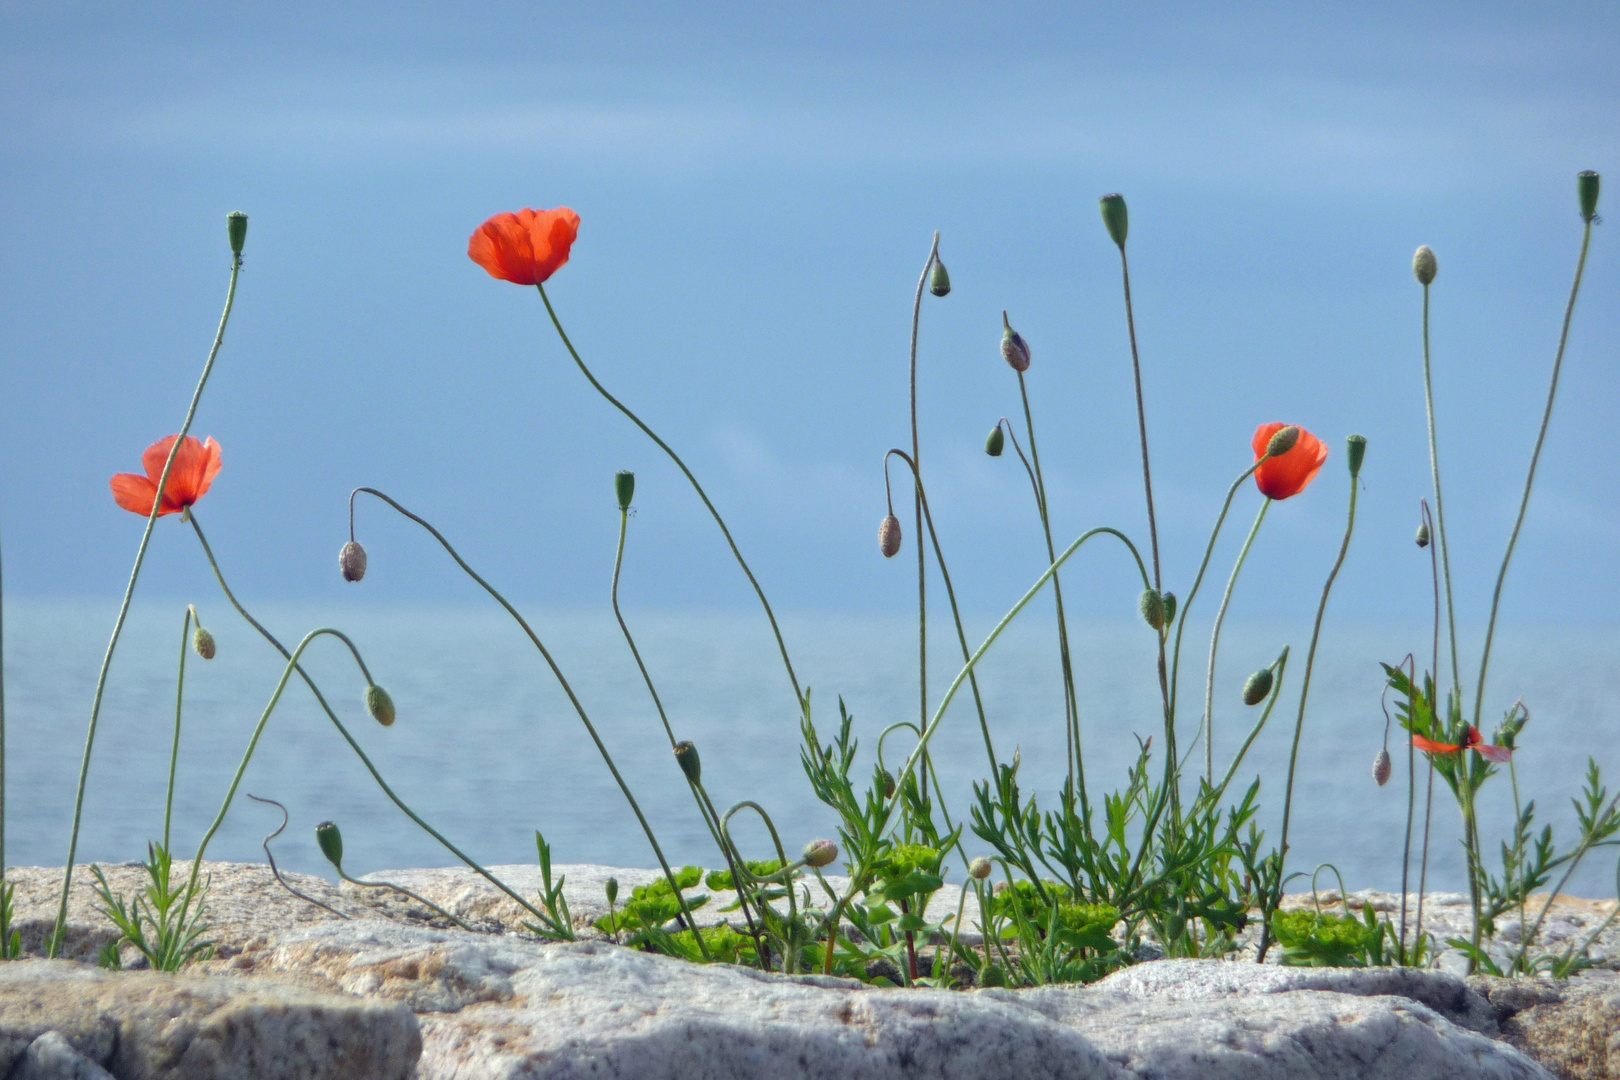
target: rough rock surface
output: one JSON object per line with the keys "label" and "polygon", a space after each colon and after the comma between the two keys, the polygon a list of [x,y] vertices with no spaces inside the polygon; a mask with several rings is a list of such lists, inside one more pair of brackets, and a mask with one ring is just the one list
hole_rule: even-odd
{"label": "rough rock surface", "polygon": [[1620,1080],[1620,977],[1611,971],[1591,971],[1579,978],[1558,982],[1548,979],[1469,979],[1475,989],[1488,998],[1495,1011],[1505,1040],[1525,1051],[1558,1075],[1573,1080]]}

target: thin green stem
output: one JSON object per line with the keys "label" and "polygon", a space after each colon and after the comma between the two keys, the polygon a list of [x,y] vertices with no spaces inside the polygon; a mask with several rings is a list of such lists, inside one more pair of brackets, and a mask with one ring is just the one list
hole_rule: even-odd
{"label": "thin green stem", "polygon": [[67,911],[90,762],[109,670],[128,612],[153,531],[160,514],[171,470],[195,417],[201,397],[221,348],[233,305],[242,264],[241,254],[233,254],[231,273],[223,312],[212,347],[193,394],[183,423],[166,460],[154,493],[153,502],[108,645],[98,675],[77,787],[72,825],[57,917],[47,945],[47,957],[59,955],[66,930]]}
{"label": "thin green stem", "polygon": [[190,629],[194,608],[189,605],[184,616],[178,672],[175,717],[175,721],[168,775],[163,837],[163,848],[172,851],[170,844],[172,812],[181,731],[184,683],[187,654],[190,646]]}
{"label": "thin green stem", "polygon": [[589,382],[605,399],[634,423],[666,453],[687,478],[720,529],[730,549],[761,603],[776,639],[785,668],[802,711],[805,701],[774,613],[761,587],[740,551],[725,522],[693,473],[676,453],[634,413],[607,390],[596,378],[585,364],[563,328],[542,284],[537,288],[555,329],[570,355]]}
{"label": "thin green stem", "polygon": [[390,882],[372,882],[355,879],[339,866],[337,871],[342,880],[361,888],[382,888],[397,892],[423,905],[467,932],[475,932],[472,927],[450,912],[405,887]]}
{"label": "thin green stem", "polygon": [[1527,511],[1540,458],[1550,423],[1573,315],[1583,275],[1591,238],[1592,223],[1589,219],[1585,225],[1582,244],[1569,298],[1567,303],[1544,411],[1529,467],[1520,505],[1495,585],[1482,655],[1474,708],[1474,727],[1479,724],[1488,668],[1494,637],[1494,632],[1505,579]]}
{"label": "thin green stem", "polygon": [[[1213,784],[1213,687],[1219,638],[1236,582],[1260,527],[1273,500],[1267,497],[1262,503],[1230,574],[1212,630],[1206,675],[1206,690],[1202,723],[1206,752],[1207,775],[1209,782]],[[1179,662],[1180,633],[1178,629],[1177,653]],[[1182,615],[1182,629],[1186,624],[1184,607]],[[1216,528],[1218,533],[1220,526],[1218,521]]]}
{"label": "thin green stem", "polygon": [[[925,549],[920,540],[923,528],[923,496],[920,469],[920,442],[917,403],[917,364],[921,303],[930,270],[937,260],[940,233],[935,231],[929,254],[916,288],[910,343],[909,381],[910,421],[912,441],[911,465],[914,476],[914,514],[917,537],[919,640],[919,724],[927,723],[928,709],[926,594],[926,572]],[[919,788],[926,802],[927,791],[925,760]]]}
{"label": "thin green stem", "polygon": [[[1432,481],[1434,487],[1438,545],[1444,573],[1445,597],[1453,678],[1453,692],[1460,697],[1460,667],[1458,661],[1457,638],[1449,558],[1449,549],[1442,501],[1435,414],[1431,375],[1430,340],[1430,285],[1423,287],[1423,333],[1425,397]],[[1439,674],[1437,669],[1434,675],[1438,683]]]}

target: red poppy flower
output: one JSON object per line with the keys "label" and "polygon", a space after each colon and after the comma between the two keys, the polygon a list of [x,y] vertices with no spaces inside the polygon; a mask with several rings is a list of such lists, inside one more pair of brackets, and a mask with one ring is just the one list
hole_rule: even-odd
{"label": "red poppy flower", "polygon": [[[180,512],[190,507],[207,492],[222,466],[220,445],[211,437],[204,443],[187,435],[171,468],[158,516]],[[109,484],[120,507],[143,516],[150,515],[163,469],[177,436],[171,435],[156,442],[143,453],[142,463],[147,476],[128,473],[116,474]]]}
{"label": "red poppy flower", "polygon": [[[1298,494],[1316,477],[1328,456],[1326,444],[1301,427],[1297,442],[1289,451],[1262,464],[1255,473],[1255,479],[1260,491],[1272,500],[1283,500]],[[1251,443],[1257,460],[1264,458],[1271,437],[1288,425],[1278,422],[1259,425]]]}
{"label": "red poppy flower", "polygon": [[1470,726],[1467,731],[1464,744],[1447,744],[1434,741],[1422,736],[1414,734],[1411,739],[1414,748],[1427,753],[1458,753],[1466,748],[1473,749],[1492,762],[1505,763],[1511,759],[1512,751],[1506,747],[1484,744],[1482,734],[1475,728]]}
{"label": "red poppy flower", "polygon": [[537,211],[526,208],[516,213],[500,213],[490,218],[477,229],[469,241],[468,256],[495,278],[522,285],[537,285],[547,280],[569,260],[571,247],[577,237],[580,215],[565,207],[553,210]]}

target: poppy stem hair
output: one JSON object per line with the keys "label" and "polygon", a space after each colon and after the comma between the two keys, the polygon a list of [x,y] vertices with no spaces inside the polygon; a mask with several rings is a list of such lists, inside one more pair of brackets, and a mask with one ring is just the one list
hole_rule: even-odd
{"label": "poppy stem hair", "polygon": [[47,957],[58,957],[64,941],[70,892],[91,757],[109,670],[123,629],[156,522],[161,513],[171,471],[183,447],[222,345],[234,303],[242,262],[241,251],[233,252],[229,284],[222,314],[213,343],[190,401],[185,417],[158,478],[152,504],[105,654],[98,673],[76,792],[69,846],[63,874],[61,895],[56,920],[46,944]]}

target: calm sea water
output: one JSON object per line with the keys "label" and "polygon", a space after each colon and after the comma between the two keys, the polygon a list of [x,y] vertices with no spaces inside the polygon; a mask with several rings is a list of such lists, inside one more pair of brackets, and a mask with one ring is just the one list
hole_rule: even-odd
{"label": "calm sea water", "polygon": [[[482,862],[533,860],[535,829],[544,831],[558,861],[651,866],[649,847],[579,720],[527,639],[502,614],[416,609],[345,615],[342,622],[398,705],[398,723],[385,731],[365,716],[362,680],[342,647],[330,639],[313,646],[306,663],[384,776],[421,815]],[[755,615],[640,615],[632,623],[679,737],[697,741],[711,793],[720,806],[751,798],[768,808],[791,849],[834,830],[830,813],[813,798],[799,762],[792,694],[764,621]],[[1398,887],[1406,794],[1398,728],[1390,739],[1399,767],[1388,788],[1376,788],[1368,772],[1383,736],[1378,659],[1396,659],[1392,633],[1330,626],[1317,663],[1296,788],[1294,869],[1335,862],[1351,887]],[[114,611],[106,605],[11,603],[6,607],[7,861],[15,865],[62,861],[95,677]],[[391,806],[297,680],[272,717],[242,790],[285,802],[293,822],[274,850],[283,866],[326,874],[312,837],[316,822],[335,818],[343,827],[350,871],[453,864],[454,859]],[[161,832],[183,606],[149,602],[135,609],[113,668],[92,763],[80,859],[136,859]],[[1534,714],[1518,759],[1520,787],[1563,838],[1574,834],[1570,804],[1589,753],[1605,768],[1620,767],[1613,734],[1620,729],[1620,633],[1507,635],[1491,668],[1502,706],[1521,693]],[[569,678],[674,862],[716,862],[644,687],[610,615],[540,611],[531,620]],[[280,657],[218,602],[203,610],[219,645],[216,661],[189,660],[174,831],[177,852],[188,855],[213,817],[281,670]],[[825,737],[835,728],[839,695],[855,715],[865,761],[885,725],[917,716],[916,633],[906,621],[866,617],[788,618],[783,625]],[[1093,796],[1121,784],[1137,740],[1158,730],[1151,635],[1137,624],[1078,627],[1075,636],[1088,778]],[[1009,630],[979,670],[999,753],[1021,749],[1025,783],[1050,804],[1063,771],[1062,709],[1055,644],[1039,621]],[[1236,700],[1246,673],[1269,662],[1282,643],[1260,628],[1228,628],[1217,689],[1217,761],[1227,761],[1255,714]],[[934,744],[952,815],[966,814],[970,783],[988,772],[971,698],[961,695]],[[1298,640],[1286,695],[1243,771],[1262,776],[1263,825],[1274,837],[1306,640]],[[279,812],[239,797],[208,857],[262,860],[261,839],[279,823]],[[1461,886],[1458,814],[1443,786],[1436,792],[1431,887]],[[1207,638],[1190,631],[1183,678],[1187,739],[1197,722]],[[270,608],[258,614],[289,646],[322,622],[315,611]],[[1614,891],[1615,855],[1601,852],[1574,879],[1575,891],[1601,897]],[[1492,850],[1512,811],[1506,776],[1486,793],[1483,828]],[[954,673],[952,639],[933,642],[936,696]],[[747,824],[738,833],[765,853],[763,832]],[[891,737],[886,755],[904,756],[904,733]],[[982,634],[994,619],[973,619],[969,634]]]}

